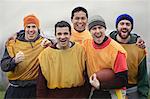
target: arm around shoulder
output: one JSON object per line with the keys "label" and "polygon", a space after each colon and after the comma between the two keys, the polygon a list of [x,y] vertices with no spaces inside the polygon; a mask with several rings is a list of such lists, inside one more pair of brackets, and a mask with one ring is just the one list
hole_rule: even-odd
{"label": "arm around shoulder", "polygon": [[15,59],[9,56],[9,54],[7,50],[7,48],[5,48],[5,51],[3,57],[1,61],[1,69],[5,72],[13,71],[17,64],[15,63]]}

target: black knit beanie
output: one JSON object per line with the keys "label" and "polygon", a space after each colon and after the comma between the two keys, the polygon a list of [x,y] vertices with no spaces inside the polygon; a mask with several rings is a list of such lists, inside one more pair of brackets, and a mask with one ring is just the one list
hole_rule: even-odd
{"label": "black knit beanie", "polygon": [[133,26],[134,22],[133,24],[133,19],[130,15],[126,14],[122,14],[118,16],[116,20],[116,29],[118,25],[118,23],[122,20],[127,20],[131,22],[132,26],[131,30],[132,28],[133,30]]}

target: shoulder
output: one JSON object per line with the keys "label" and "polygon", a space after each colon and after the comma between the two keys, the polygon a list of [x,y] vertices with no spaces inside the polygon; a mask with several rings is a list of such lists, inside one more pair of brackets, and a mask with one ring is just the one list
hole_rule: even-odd
{"label": "shoulder", "polygon": [[7,41],[6,41],[5,45],[6,47],[10,47],[14,46],[14,45],[16,41],[17,40],[9,40]]}
{"label": "shoulder", "polygon": [[93,40],[90,38],[83,41],[83,46],[85,46],[91,42]]}
{"label": "shoulder", "polygon": [[114,50],[124,53],[126,53],[126,51],[119,43],[112,39],[110,45]]}
{"label": "shoulder", "polygon": [[50,51],[54,48],[48,47],[46,48],[41,52],[39,56],[47,56],[49,52],[52,52]]}
{"label": "shoulder", "polygon": [[110,37],[113,39],[115,39],[117,35],[117,31],[113,31],[109,34],[109,38]]}
{"label": "shoulder", "polygon": [[82,44],[80,44],[76,42],[74,42],[74,45],[76,49],[84,50],[84,45]]}
{"label": "shoulder", "polygon": [[137,50],[139,54],[145,54],[143,55],[147,54],[147,53],[146,49],[139,48],[136,44],[130,44],[134,46],[133,49],[134,47],[136,52]]}
{"label": "shoulder", "polygon": [[138,34],[132,33],[130,35],[129,45],[130,44],[136,43],[137,39],[137,38],[141,37],[137,35]]}

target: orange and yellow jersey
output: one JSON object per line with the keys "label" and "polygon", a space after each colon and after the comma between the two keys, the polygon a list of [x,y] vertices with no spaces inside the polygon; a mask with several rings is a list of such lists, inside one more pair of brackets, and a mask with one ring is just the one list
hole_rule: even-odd
{"label": "orange and yellow jersey", "polygon": [[86,53],[87,59],[87,65],[88,73],[89,77],[94,73],[101,70],[105,68],[109,68],[113,70],[116,73],[120,72],[125,71],[127,70],[127,66],[126,61],[127,54],[123,47],[115,41],[110,38],[108,38],[106,42],[105,42],[99,46],[98,46],[94,43],[93,39],[89,39],[85,40],[84,45]]}
{"label": "orange and yellow jersey", "polygon": [[72,28],[72,32],[71,30],[72,34],[71,37],[71,41],[74,41],[80,43],[78,44],[82,44],[84,40],[92,38],[91,37],[91,35],[89,31],[87,30],[84,31],[79,33],[80,32],[78,32]]}

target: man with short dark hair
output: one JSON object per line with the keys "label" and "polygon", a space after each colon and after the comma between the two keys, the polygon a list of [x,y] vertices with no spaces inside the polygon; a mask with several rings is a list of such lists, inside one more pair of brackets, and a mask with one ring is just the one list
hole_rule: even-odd
{"label": "man with short dark hair", "polygon": [[71,21],[73,25],[72,26],[72,33],[71,40],[79,43],[82,44],[83,41],[87,39],[91,38],[91,36],[87,28],[88,18],[88,13],[86,9],[82,7],[77,7],[73,9],[71,15]]}
{"label": "man with short dark hair", "polygon": [[86,72],[85,62],[86,56],[85,58],[85,53],[84,49],[81,44],[79,44],[75,42],[70,41],[71,33],[71,27],[69,23],[65,21],[60,21],[55,24],[55,36],[57,40],[57,43],[52,47],[47,47],[44,51],[43,50],[39,56],[40,67],[37,87],[37,97],[40,98],[66,98],[64,99],[71,98],[88,98],[90,91],[86,85],[85,84],[85,70]]}

